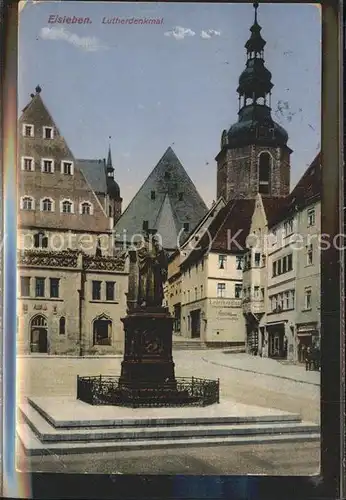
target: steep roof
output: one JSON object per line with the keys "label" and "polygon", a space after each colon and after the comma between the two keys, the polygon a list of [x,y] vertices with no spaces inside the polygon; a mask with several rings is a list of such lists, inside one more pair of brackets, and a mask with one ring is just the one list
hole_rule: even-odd
{"label": "steep roof", "polygon": [[287,199],[282,197],[278,198],[279,197],[261,197],[266,217],[268,225],[269,227],[272,222],[287,204]]}
{"label": "steep roof", "polygon": [[103,160],[91,159],[76,159],[76,165],[83,173],[91,186],[96,193],[106,193],[107,191],[106,173],[105,166]]}
{"label": "steep roof", "polygon": [[[26,210],[20,211],[19,218],[20,227],[32,227],[60,230],[67,230],[91,232],[109,232],[109,219],[88,180],[76,163],[72,153],[40,95],[41,89],[37,86],[35,95],[31,94],[31,100],[24,109],[19,120],[19,146],[18,150],[19,190],[19,196],[32,196],[36,201],[34,210]],[[61,213],[59,205],[64,198],[70,199],[75,205],[75,213]],[[39,200],[48,197],[55,203],[54,211],[49,212],[40,211]],[[53,159],[55,168],[53,172],[44,174],[41,170],[41,159]],[[65,175],[61,173],[60,166],[62,161],[70,161],[75,163],[72,175]],[[82,201],[87,201],[93,204],[93,212],[79,217],[79,206]],[[21,170],[21,160],[24,156],[33,158],[33,171],[28,171]],[[34,125],[34,136],[24,136],[20,127],[24,124]],[[47,140],[43,135],[44,127],[51,127],[55,130],[53,136]]]}
{"label": "steep roof", "polygon": [[292,215],[298,210],[301,210],[320,198],[321,194],[322,177],[321,176],[321,155],[319,152],[307,169],[290,194],[285,199],[283,205],[271,219],[270,224],[268,222],[268,227],[272,227],[278,224]]}
{"label": "steep roof", "polygon": [[149,229],[156,229],[162,238],[164,248],[171,250],[176,249],[179,234],[185,224],[189,223],[189,230],[193,229],[207,211],[207,207],[198,192],[193,182],[187,173],[171,147],[169,147],[121,216],[115,227],[115,231],[119,234],[126,234],[129,241],[133,235],[143,233],[143,221],[147,221]]}
{"label": "steep roof", "polygon": [[182,269],[189,264],[198,260],[209,251],[228,253],[242,253],[246,248],[246,239],[250,230],[252,217],[255,205],[255,200],[251,199],[238,199],[231,200],[216,214],[214,219],[209,226],[208,229],[196,244],[195,248],[181,264]]}

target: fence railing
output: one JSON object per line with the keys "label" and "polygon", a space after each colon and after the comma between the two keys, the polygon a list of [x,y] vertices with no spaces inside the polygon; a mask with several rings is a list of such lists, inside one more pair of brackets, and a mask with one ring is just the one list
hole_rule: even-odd
{"label": "fence railing", "polygon": [[219,403],[219,393],[220,385],[219,380],[210,380],[192,377],[188,378],[181,377],[165,381],[160,384],[149,381],[144,381],[122,384],[119,376],[77,376],[77,399],[92,405],[108,405],[138,407],[183,406],[207,406],[215,403]]}

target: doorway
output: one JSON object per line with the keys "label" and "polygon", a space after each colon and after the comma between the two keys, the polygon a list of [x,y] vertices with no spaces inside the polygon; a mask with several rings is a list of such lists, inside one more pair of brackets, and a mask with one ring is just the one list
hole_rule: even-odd
{"label": "doorway", "polygon": [[278,326],[272,332],[268,330],[269,344],[269,349],[268,356],[274,358],[283,359],[287,357],[285,342],[284,331],[284,324],[282,327]]}
{"label": "doorway", "polygon": [[45,317],[41,315],[38,315],[33,318],[31,322],[30,337],[30,351],[33,353],[48,353],[48,334],[47,321]]}
{"label": "doorway", "polygon": [[201,310],[199,309],[197,310],[191,311],[190,315],[191,317],[191,338],[200,338],[201,316]]}

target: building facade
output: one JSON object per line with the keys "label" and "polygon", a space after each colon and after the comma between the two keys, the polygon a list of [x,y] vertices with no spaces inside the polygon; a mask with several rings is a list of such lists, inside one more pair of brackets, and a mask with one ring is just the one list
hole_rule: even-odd
{"label": "building facade", "polygon": [[70,355],[112,354],[122,350],[123,334],[121,319],[125,314],[126,306],[127,273],[125,256],[114,249],[112,228],[121,208],[120,189],[115,181],[110,149],[107,161],[88,161],[88,165],[75,159],[41,97],[41,90],[39,85],[19,119],[18,177],[19,181],[18,231],[18,354],[41,353],[60,355]]}

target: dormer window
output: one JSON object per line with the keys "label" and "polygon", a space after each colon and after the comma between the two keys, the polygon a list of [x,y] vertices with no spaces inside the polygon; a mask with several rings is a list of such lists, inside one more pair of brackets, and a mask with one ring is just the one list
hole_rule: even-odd
{"label": "dormer window", "polygon": [[61,164],[61,173],[65,175],[73,175],[74,167],[73,162],[71,161],[62,161]]}
{"label": "dormer window", "polygon": [[43,138],[48,139],[53,139],[54,135],[54,129],[51,127],[44,126],[43,129]]}
{"label": "dormer window", "polygon": [[42,159],[41,162],[41,171],[45,173],[53,173],[54,171],[54,161],[51,159]]}
{"label": "dormer window", "polygon": [[23,136],[28,137],[34,137],[34,125],[30,124],[23,124],[23,132],[22,130]]}

